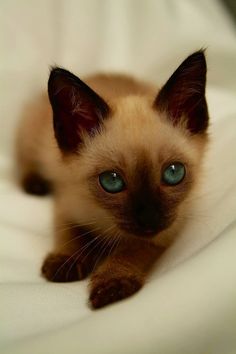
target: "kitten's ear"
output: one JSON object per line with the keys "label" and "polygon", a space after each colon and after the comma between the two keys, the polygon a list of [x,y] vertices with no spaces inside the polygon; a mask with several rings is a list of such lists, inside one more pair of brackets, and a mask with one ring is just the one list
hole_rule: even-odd
{"label": "kitten's ear", "polygon": [[173,125],[177,125],[185,120],[186,124],[186,128],[193,134],[202,133],[207,129],[209,119],[207,105],[205,97],[206,75],[207,68],[204,51],[199,51],[194,53],[185,59],[162,88],[158,94],[154,102],[154,107],[160,112],[165,112],[168,118],[172,121]]}
{"label": "kitten's ear", "polygon": [[77,152],[79,144],[82,142],[82,132],[86,132],[91,135],[97,131],[103,120],[109,113],[109,108],[105,101],[83,82],[77,77],[68,71],[60,68],[55,68],[51,71],[48,83],[48,93],[53,112],[53,120],[55,135],[60,149],[64,152]]}

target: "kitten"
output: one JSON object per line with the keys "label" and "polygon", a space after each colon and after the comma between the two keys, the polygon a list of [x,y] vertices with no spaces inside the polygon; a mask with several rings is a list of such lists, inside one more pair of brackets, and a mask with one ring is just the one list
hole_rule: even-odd
{"label": "kitten", "polygon": [[178,68],[159,92],[153,86],[123,75],[97,75],[87,78],[86,83],[68,71],[60,68],[52,69],[48,84],[48,92],[53,114],[45,96],[29,109],[19,129],[17,148],[20,181],[27,192],[42,195],[53,190],[55,205],[55,244],[53,252],[46,257],[42,267],[42,273],[47,280],[58,282],[63,282],[80,280],[91,274],[90,283],[90,302],[93,308],[98,308],[127,297],[138,291],[142,287],[149,272],[157,259],[178,235],[185,214],[186,204],[199,175],[201,162],[207,141],[208,111],[205,96],[206,74],[206,63],[203,51],[198,51],[188,57]]}

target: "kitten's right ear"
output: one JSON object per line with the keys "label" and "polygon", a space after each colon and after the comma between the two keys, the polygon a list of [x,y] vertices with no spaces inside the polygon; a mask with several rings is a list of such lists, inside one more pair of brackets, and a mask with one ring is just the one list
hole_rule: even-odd
{"label": "kitten's right ear", "polygon": [[108,114],[110,110],[106,102],[80,79],[68,71],[61,68],[55,68],[51,71],[48,83],[48,93],[53,112],[53,122],[55,135],[59,148],[66,153],[72,152],[74,153],[78,151],[78,148],[82,141],[82,136],[84,132],[92,136],[99,128],[103,120]]}

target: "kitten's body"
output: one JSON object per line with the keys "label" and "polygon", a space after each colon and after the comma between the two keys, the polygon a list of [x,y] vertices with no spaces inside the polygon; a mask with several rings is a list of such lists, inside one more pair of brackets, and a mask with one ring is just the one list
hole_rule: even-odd
{"label": "kitten's body", "polygon": [[[43,267],[43,274],[50,280],[58,281],[77,280],[84,277],[92,271],[90,299],[94,307],[99,307],[130,295],[141,287],[149,270],[159,255],[176,237],[185,215],[186,201],[196,182],[207,138],[202,124],[200,128],[190,125],[186,116],[187,110],[172,116],[179,119],[178,126],[166,117],[167,111],[175,108],[166,105],[165,96],[159,94],[155,100],[157,90],[151,85],[137,81],[130,77],[115,75],[98,75],[87,78],[86,82],[105,102],[96,101],[84,87],[74,86],[75,77],[69,77],[70,84],[65,81],[68,77],[63,76],[61,88],[53,90],[57,77],[49,86],[49,93],[54,112],[54,126],[53,130],[51,107],[44,96],[29,108],[20,128],[17,148],[20,180],[27,191],[42,194],[52,186],[55,200],[55,251],[46,260]],[[124,178],[127,189],[117,194],[108,194],[99,186],[98,175],[104,171],[118,171]],[[165,185],[161,182],[163,166],[174,161],[181,161],[187,169],[184,181],[175,187]],[[149,216],[144,215],[143,209],[147,209],[149,214],[158,211],[159,223],[152,223]],[[81,116],[82,128],[76,123],[72,129],[64,119],[65,110],[73,125]],[[144,219],[143,234],[134,217],[140,218],[140,213]],[[54,94],[50,93],[50,86],[56,95],[62,95],[58,104],[53,101]],[[149,236],[148,223],[156,230]],[[102,119],[102,124],[94,122],[107,114],[108,118]],[[90,126],[91,120],[95,127],[95,131]],[[72,87],[69,97],[67,90]],[[68,96],[71,105],[68,109]],[[72,132],[66,137],[66,131]],[[77,90],[82,90],[77,97]],[[168,103],[173,99],[168,96]],[[55,124],[60,119],[59,127]],[[136,206],[140,209],[137,215]],[[104,113],[109,108],[109,113]]]}

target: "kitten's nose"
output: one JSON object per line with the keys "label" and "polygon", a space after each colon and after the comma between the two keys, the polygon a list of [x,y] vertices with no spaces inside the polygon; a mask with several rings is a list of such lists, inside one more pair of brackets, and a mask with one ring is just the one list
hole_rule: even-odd
{"label": "kitten's nose", "polygon": [[136,222],[137,224],[140,229],[140,231],[146,234],[153,234],[157,232],[159,219],[158,210],[154,207],[156,206],[146,205],[139,205],[136,209],[135,213],[136,217],[135,216]]}

